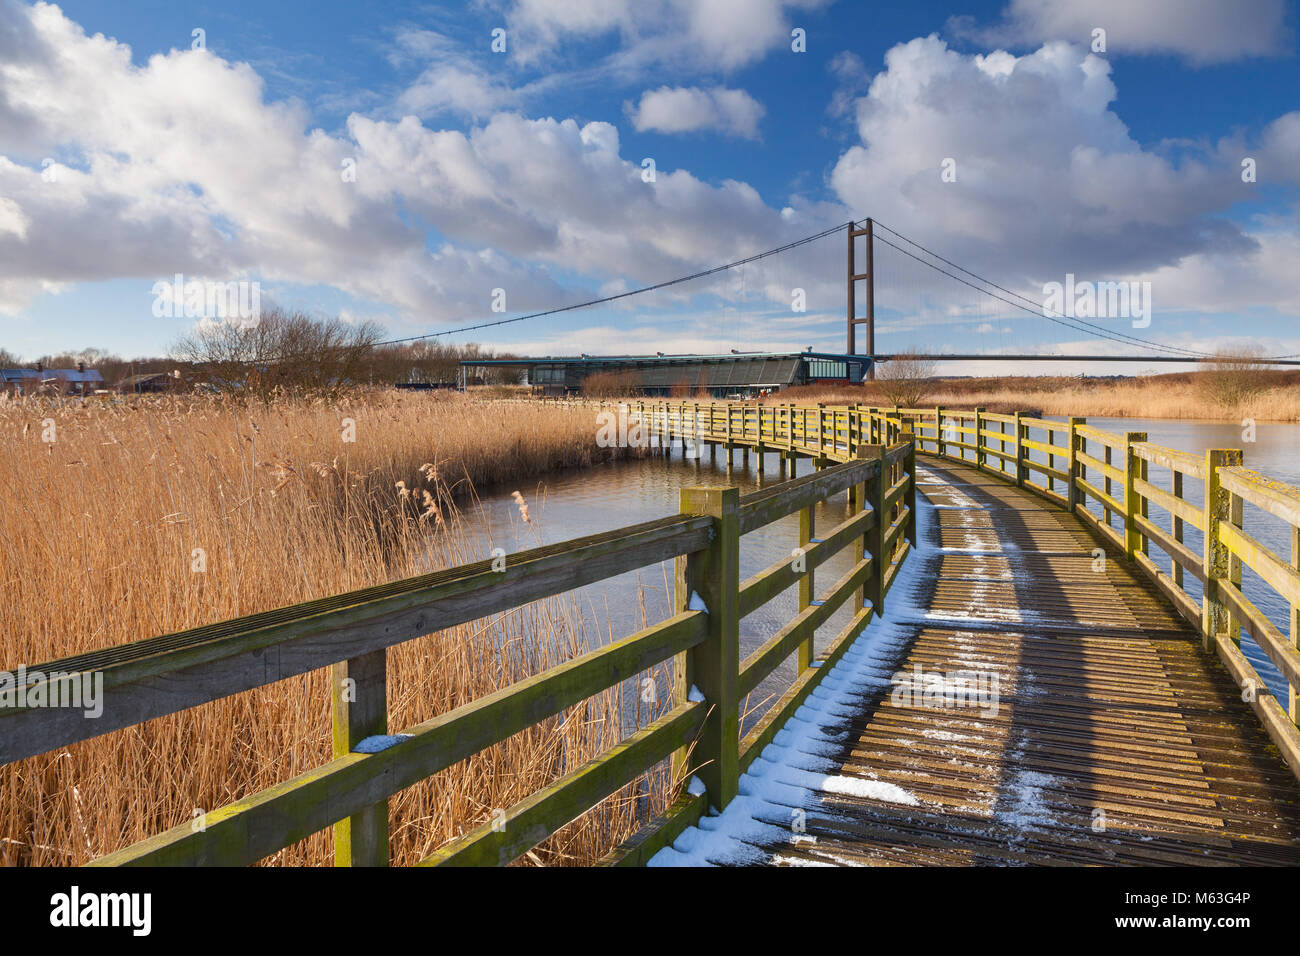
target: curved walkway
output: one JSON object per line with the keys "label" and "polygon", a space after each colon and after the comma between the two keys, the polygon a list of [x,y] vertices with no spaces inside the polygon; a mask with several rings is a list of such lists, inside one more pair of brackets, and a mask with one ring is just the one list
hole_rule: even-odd
{"label": "curved walkway", "polygon": [[1200,650],[1200,638],[1121,554],[1105,553],[1077,519],[1039,498],[970,467],[926,457],[918,466],[919,547],[908,560],[885,608],[741,780],[741,795],[720,815],[706,817],[653,859],[652,865],[697,864],[866,865],[1127,864],[1300,864],[1300,788],[1224,669]]}

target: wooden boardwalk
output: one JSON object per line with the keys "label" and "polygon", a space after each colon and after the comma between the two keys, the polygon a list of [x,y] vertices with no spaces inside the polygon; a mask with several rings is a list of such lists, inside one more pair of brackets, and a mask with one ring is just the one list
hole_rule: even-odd
{"label": "wooden boardwalk", "polygon": [[[819,805],[807,810],[807,837],[774,840],[766,846],[770,862],[797,864],[936,865],[1025,864],[1300,864],[1300,788],[1224,668],[1201,649],[1200,636],[1122,555],[1110,551],[1102,570],[1094,570],[1097,541],[1076,518],[1040,498],[968,466],[926,458],[917,486],[934,507],[934,520],[913,559],[923,562],[913,595],[900,597],[910,606],[885,616],[913,633],[892,670],[996,675],[998,708],[900,703],[887,685],[865,694],[860,712],[827,729],[825,740],[838,745],[838,775],[893,784],[918,798],[917,806],[834,793],[818,793]],[[769,823],[789,829],[789,818]]]}

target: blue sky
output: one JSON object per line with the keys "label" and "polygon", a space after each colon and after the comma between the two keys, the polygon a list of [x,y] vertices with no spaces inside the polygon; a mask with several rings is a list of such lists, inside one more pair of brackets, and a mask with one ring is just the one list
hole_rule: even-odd
{"label": "blue sky", "polygon": [[[1300,161],[1300,79],[1293,3],[1261,0],[1248,10],[1216,1],[1012,0],[962,6],[769,0],[509,0],[471,4],[66,2],[58,7],[0,0],[0,346],[26,356],[93,345],[127,355],[161,352],[194,321],[154,315],[155,284],[173,277],[259,282],[263,296],[293,308],[381,321],[397,337],[491,319],[492,290],[505,289],[509,316],[686,274],[866,215],[1037,301],[1052,280],[1150,281],[1154,316],[1140,331],[1121,318],[1097,319],[1115,330],[1199,351],[1256,340],[1273,354],[1300,353],[1297,202]],[[837,236],[707,284],[470,336],[499,348],[556,353],[843,346],[843,239]],[[878,247],[879,347],[944,351],[1129,350],[1070,332],[932,274],[887,247]],[[808,312],[791,312],[793,288],[806,289]],[[1257,182],[1241,182],[1242,159],[1256,163]],[[341,183],[338,167],[353,159],[357,180]],[[791,50],[793,28],[806,32],[806,52]],[[491,51],[495,28],[505,29],[506,53]],[[655,160],[656,182],[639,175],[645,157]],[[956,181],[941,181],[942,160],[953,159]],[[1106,50],[1093,53],[1095,28],[1106,30]]]}

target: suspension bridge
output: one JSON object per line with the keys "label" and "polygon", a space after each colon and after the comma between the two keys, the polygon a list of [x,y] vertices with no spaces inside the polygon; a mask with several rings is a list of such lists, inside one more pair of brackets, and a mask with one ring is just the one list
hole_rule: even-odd
{"label": "suspension bridge", "polygon": [[[708,326],[736,346],[748,347],[761,342],[782,350],[814,331],[824,337],[831,327],[844,289],[845,356],[871,358],[868,376],[874,378],[874,364],[922,355],[937,362],[1192,363],[1216,361],[1217,354],[1149,334],[1154,308],[1150,291],[1131,281],[1085,280],[1064,272],[1058,294],[1027,295],[966,268],[871,217],[840,224],[716,266],[617,293],[507,317],[475,320],[437,331],[376,343],[385,345],[489,331],[578,314],[621,330],[636,326],[627,310],[640,307],[648,321],[669,321],[680,316],[683,300],[697,299],[696,319],[709,312]],[[1252,364],[1300,367],[1300,355],[1269,356],[1247,348]],[[830,243],[847,240],[847,265],[837,275]],[[771,344],[795,316],[800,332],[777,347]],[[951,347],[954,340],[973,346],[965,351]],[[675,335],[667,331],[661,338],[667,346]],[[829,339],[815,351],[829,351]]]}

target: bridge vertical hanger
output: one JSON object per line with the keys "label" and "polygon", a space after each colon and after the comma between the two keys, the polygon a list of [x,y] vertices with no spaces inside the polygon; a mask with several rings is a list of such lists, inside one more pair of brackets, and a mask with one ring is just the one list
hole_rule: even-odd
{"label": "bridge vertical hanger", "polygon": [[[856,355],[856,343],[855,326],[861,324],[866,326],[865,355],[874,356],[874,274],[873,251],[873,221],[867,218],[862,229],[857,229],[854,222],[848,223],[847,328],[847,354]],[[865,315],[861,317],[856,316],[856,285],[858,281],[865,281]],[[860,274],[857,270],[856,239],[866,236],[864,269]],[[875,380],[874,360],[868,365],[867,378]]]}

